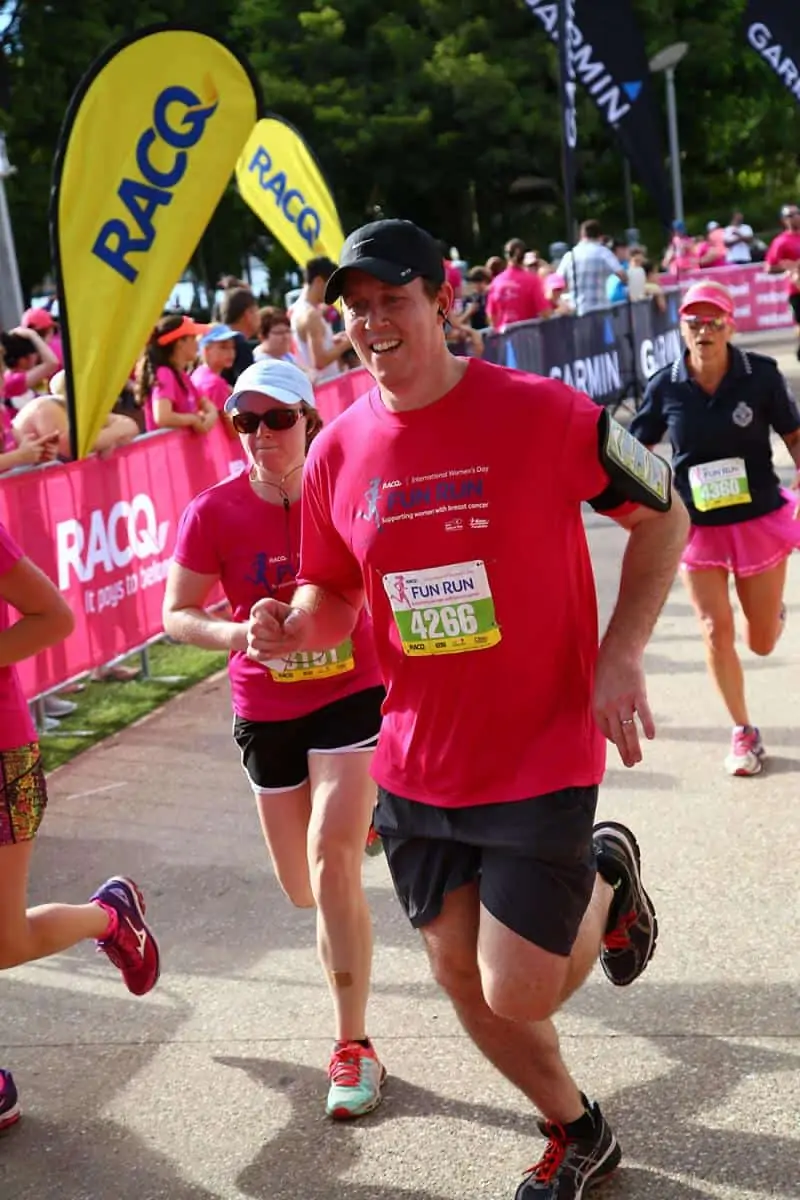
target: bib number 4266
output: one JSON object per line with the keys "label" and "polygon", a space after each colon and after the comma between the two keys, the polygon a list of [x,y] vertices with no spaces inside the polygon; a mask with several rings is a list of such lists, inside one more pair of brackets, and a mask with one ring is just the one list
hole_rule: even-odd
{"label": "bib number 4266", "polygon": [[478,622],[473,605],[465,603],[457,606],[444,606],[440,608],[419,609],[413,612],[410,625],[412,633],[421,640],[442,637],[457,637],[463,635],[474,635],[479,630]]}

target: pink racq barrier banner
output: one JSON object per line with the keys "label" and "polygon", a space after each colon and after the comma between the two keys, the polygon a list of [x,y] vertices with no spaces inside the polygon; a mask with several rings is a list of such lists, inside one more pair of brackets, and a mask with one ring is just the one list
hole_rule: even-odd
{"label": "pink racq barrier banner", "polygon": [[755,332],[792,327],[794,323],[788,300],[790,284],[788,277],[782,274],[769,274],[765,265],[759,263],[740,266],[728,266],[689,272],[681,275],[678,281],[673,275],[662,275],[661,282],[664,287],[680,286],[683,292],[693,283],[701,279],[712,280],[725,285],[731,292],[735,301],[735,319],[738,332]]}
{"label": "pink racq barrier banner", "polygon": [[182,511],[197,493],[244,468],[241,450],[219,424],[205,437],[182,431],[163,432],[137,441],[104,460],[93,457],[69,464],[21,472],[0,480],[0,520],[25,552],[58,586],[76,616],[76,629],[66,642],[19,666],[26,697],[32,698],[146,643],[162,632],[161,608],[165,589],[165,580]]}
{"label": "pink racq barrier banner", "polygon": [[319,413],[325,423],[331,421],[374,385],[372,378],[364,368],[360,367],[344,373],[338,377],[315,387],[315,396]]}

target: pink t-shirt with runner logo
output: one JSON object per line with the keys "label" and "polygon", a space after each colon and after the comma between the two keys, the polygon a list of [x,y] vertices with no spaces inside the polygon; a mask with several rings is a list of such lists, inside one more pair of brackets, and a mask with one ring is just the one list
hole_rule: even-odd
{"label": "pink t-shirt with runner logo", "polygon": [[[800,263],[800,234],[789,231],[785,231],[772,240],[764,260],[768,265],[773,266],[784,261],[789,261],[795,263]],[[793,296],[800,293],[800,287],[793,277],[790,291]]]}
{"label": "pink t-shirt with runner logo", "polygon": [[603,493],[610,481],[599,460],[598,423],[603,409],[562,383],[471,360],[464,376],[450,392],[429,407],[402,413],[389,412],[375,389],[346,410],[314,440],[305,472],[300,580],[358,600],[363,589],[374,626],[377,650],[388,692],[373,774],[382,787],[413,800],[446,808],[511,801],[601,781],[606,747],[592,713],[592,688],[598,641],[596,596],[580,503]]}
{"label": "pink t-shirt with runner logo", "polygon": [[[271,596],[288,603],[294,593],[300,543],[300,504],[293,504],[287,512],[282,506],[269,504],[256,497],[246,473],[201,492],[186,509],[179,526],[174,561],[195,573],[218,576],[233,610],[233,620],[245,621],[257,600]],[[229,670],[234,713],[254,721],[286,720],[303,716],[343,697],[382,684],[368,616],[363,611],[351,641],[331,653],[307,654],[283,671],[283,662],[268,670],[237,650],[230,655]]]}
{"label": "pink t-shirt with runner logo", "polygon": [[159,367],[156,372],[155,383],[145,402],[145,425],[148,432],[153,431],[159,428],[155,423],[153,406],[156,400],[169,400],[175,413],[195,413],[200,411],[199,394],[189,375],[184,373],[179,380],[174,371],[168,367]]}
{"label": "pink t-shirt with runner logo", "polygon": [[[0,752],[19,748],[36,741],[36,734],[15,666],[0,667]],[[13,540],[4,526],[0,523],[0,588],[3,578],[25,555]],[[0,633],[9,628],[11,617],[9,604],[0,596]]]}
{"label": "pink t-shirt with runner logo", "polygon": [[202,363],[191,373],[191,380],[200,396],[205,396],[221,413],[232,390],[227,381],[221,375],[214,373],[206,363]]}
{"label": "pink t-shirt with runner logo", "polygon": [[543,281],[538,274],[511,264],[492,281],[488,291],[486,310],[493,326],[501,329],[514,323],[537,318],[550,311],[552,307],[546,295]]}

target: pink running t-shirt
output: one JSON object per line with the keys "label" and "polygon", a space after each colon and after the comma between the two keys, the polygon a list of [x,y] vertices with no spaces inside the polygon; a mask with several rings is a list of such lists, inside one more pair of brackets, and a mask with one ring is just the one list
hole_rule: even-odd
{"label": "pink running t-shirt", "polygon": [[[765,257],[766,264],[770,266],[776,265],[783,261],[800,262],[800,234],[787,230],[780,234],[771,242]],[[791,281],[790,294],[794,295],[800,293],[800,288],[794,276]]]}
{"label": "pink running t-shirt", "polygon": [[510,264],[492,282],[488,290],[486,310],[493,327],[501,329],[517,322],[534,319],[551,310],[551,305],[547,298],[543,282],[539,275],[524,268]]}
{"label": "pink running t-shirt", "polygon": [[219,412],[223,411],[225,403],[231,394],[232,389],[226,380],[221,375],[214,373],[206,363],[202,363],[192,373],[190,378],[198,394],[206,398],[216,407]]}
{"label": "pink running t-shirt", "polygon": [[174,371],[168,367],[159,367],[156,372],[155,383],[145,402],[145,425],[148,432],[158,429],[154,417],[154,404],[156,400],[164,399],[170,401],[175,413],[195,413],[200,411],[199,395],[189,375],[184,373],[179,381]]}
{"label": "pink running t-shirt", "polygon": [[471,360],[463,378],[447,395],[425,409],[390,413],[374,388],[320,433],[310,452],[304,484],[300,580],[357,599],[363,587],[374,625],[377,650],[388,692],[373,775],[381,786],[404,797],[445,808],[511,801],[601,781],[606,745],[592,714],[592,693],[598,634],[594,583],[580,503],[601,494],[610,482],[599,460],[598,422],[603,410],[585,396],[558,382]]}
{"label": "pink running t-shirt", "polygon": [[[0,666],[0,752],[19,748],[36,741],[36,734],[15,666]],[[25,555],[15,543],[4,526],[0,523],[0,581]],[[9,604],[0,596],[0,633],[8,629],[11,621]]]}
{"label": "pink running t-shirt", "polygon": [[[281,506],[264,503],[254,493],[246,473],[201,492],[187,508],[180,523],[174,557],[179,564],[196,573],[217,576],[230,603],[235,621],[245,621],[256,601],[269,596],[288,602],[294,593],[300,542],[300,503],[292,505],[288,512]],[[303,716],[348,695],[382,684],[368,614],[362,612],[351,642],[328,653],[305,655],[287,671],[267,669],[237,650],[230,655],[229,670],[234,713],[244,718],[257,721],[287,720]]]}

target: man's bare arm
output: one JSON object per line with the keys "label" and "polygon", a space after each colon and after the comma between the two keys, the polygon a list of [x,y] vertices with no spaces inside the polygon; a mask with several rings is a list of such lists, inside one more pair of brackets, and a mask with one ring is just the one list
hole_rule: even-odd
{"label": "man's bare arm", "polygon": [[642,755],[634,715],[638,715],[645,736],[651,740],[655,735],[655,725],[648,701],[643,666],[643,655],[676,574],[689,529],[688,514],[680,499],[673,495],[671,510],[664,513],[641,507],[624,516],[613,518],[630,533],[623,561],[617,602],[600,647],[595,678],[594,713],[599,726],[605,737],[616,745],[625,766],[630,767],[641,761]]}

